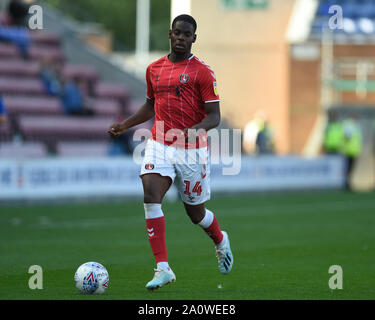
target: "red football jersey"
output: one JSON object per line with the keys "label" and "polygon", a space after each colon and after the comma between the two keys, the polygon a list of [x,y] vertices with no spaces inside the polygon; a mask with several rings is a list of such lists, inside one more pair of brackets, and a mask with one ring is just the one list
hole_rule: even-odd
{"label": "red football jersey", "polygon": [[[193,55],[182,61],[173,63],[165,56],[149,65],[146,72],[147,88],[147,98],[154,99],[155,121],[152,131],[152,139],[165,144],[169,145],[175,142],[177,138],[173,134],[173,129],[181,129],[190,128],[203,120],[206,115],[204,108],[205,103],[220,101],[216,85],[216,78],[213,70],[205,63]],[[184,147],[189,148],[194,148],[207,146],[207,139],[206,135],[201,135],[199,140],[193,145],[184,142]]]}

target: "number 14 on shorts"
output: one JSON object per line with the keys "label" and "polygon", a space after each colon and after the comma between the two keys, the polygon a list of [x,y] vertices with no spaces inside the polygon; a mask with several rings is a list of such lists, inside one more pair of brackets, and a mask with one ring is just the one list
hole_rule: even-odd
{"label": "number 14 on shorts", "polygon": [[196,182],[193,188],[190,193],[190,188],[191,182],[188,180],[184,180],[185,188],[184,194],[191,196],[191,192],[197,194],[197,196],[200,196],[202,192],[202,189],[201,182],[199,181]]}

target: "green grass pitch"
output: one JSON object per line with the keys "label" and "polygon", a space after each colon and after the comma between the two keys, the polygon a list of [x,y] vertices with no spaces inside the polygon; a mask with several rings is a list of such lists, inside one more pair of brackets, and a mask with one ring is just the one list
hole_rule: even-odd
{"label": "green grass pitch", "polygon": [[[242,300],[265,299],[375,299],[375,193],[350,193],[338,191],[325,192],[299,192],[256,194],[222,197],[214,196],[207,205],[217,216],[223,230],[229,231],[235,262],[232,272],[228,275],[221,275],[218,270],[213,244],[200,227],[193,225],[185,214],[181,203],[164,203],[163,208],[166,218],[169,261],[177,277],[176,282],[154,292],[148,292],[144,285],[153,277],[154,260],[147,238],[142,201],[115,203],[74,204],[54,206],[0,207],[0,264],[2,273],[0,299],[90,299],[151,299],[238,299]],[[109,288],[102,296],[81,295],[75,288],[73,278],[76,268],[86,261],[98,261],[108,269],[110,276]],[[43,269],[43,290],[31,290],[28,286],[29,275],[28,268],[32,265],[40,265]],[[340,265],[343,270],[343,290],[331,290],[328,285],[330,275],[327,271],[331,265]]]}

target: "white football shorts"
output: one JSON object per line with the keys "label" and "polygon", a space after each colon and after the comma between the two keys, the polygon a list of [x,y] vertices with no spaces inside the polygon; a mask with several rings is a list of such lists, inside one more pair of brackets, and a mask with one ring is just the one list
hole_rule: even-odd
{"label": "white football shorts", "polygon": [[210,199],[210,169],[209,152],[207,147],[196,149],[188,149],[178,148],[160,143],[154,140],[149,139],[146,144],[144,157],[141,169],[140,176],[149,173],[156,173],[161,175],[170,177],[175,184],[180,194],[182,201],[188,204],[197,205],[205,202]]}

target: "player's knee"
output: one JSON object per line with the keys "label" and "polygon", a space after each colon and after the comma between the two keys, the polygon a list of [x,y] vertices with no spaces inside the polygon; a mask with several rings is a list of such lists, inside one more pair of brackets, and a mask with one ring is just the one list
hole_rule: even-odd
{"label": "player's knee", "polygon": [[156,192],[155,190],[149,189],[151,190],[145,190],[144,193],[144,203],[161,203],[161,195]]}

